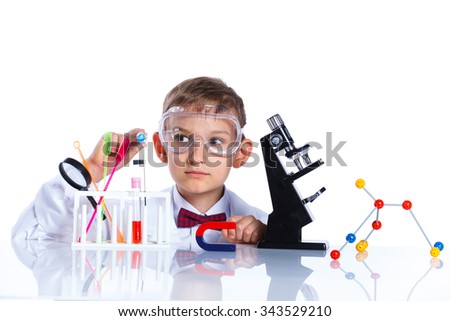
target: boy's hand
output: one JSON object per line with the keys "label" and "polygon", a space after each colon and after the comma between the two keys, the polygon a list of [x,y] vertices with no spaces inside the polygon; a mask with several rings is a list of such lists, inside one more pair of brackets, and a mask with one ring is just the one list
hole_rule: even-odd
{"label": "boy's hand", "polygon": [[233,243],[247,243],[256,244],[263,238],[266,227],[267,226],[253,216],[231,216],[228,221],[231,222],[236,222],[236,230],[222,230],[222,235],[228,242]]}
{"label": "boy's hand", "polygon": [[[98,182],[103,178],[105,165],[107,169],[107,174],[110,174],[116,162],[119,149],[123,141],[125,136],[130,140],[130,145],[123,158],[118,165],[116,169],[117,170],[121,168],[126,164],[143,148],[148,144],[144,143],[139,143],[136,138],[137,133],[145,133],[144,129],[136,128],[125,134],[111,133],[111,141],[107,143],[104,139],[104,136],[101,137],[90,156],[86,160],[94,180]],[[105,152],[109,152],[109,155],[105,155]]]}

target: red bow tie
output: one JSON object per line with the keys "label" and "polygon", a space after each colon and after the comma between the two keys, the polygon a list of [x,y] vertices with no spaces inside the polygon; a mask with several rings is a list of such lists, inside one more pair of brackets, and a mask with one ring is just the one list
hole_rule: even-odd
{"label": "red bow tie", "polygon": [[181,208],[178,215],[177,222],[177,226],[181,228],[191,227],[207,222],[215,221],[214,222],[226,221],[226,214],[222,213],[211,215],[200,215],[185,209]]}

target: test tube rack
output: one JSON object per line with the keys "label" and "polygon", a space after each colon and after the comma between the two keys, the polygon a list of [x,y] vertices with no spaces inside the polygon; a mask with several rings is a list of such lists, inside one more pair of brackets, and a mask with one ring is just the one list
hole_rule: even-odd
{"label": "test tube rack", "polygon": [[[109,191],[77,191],[75,194],[73,220],[73,229],[72,248],[110,248],[114,247],[127,248],[135,248],[168,246],[170,242],[170,228],[169,219],[172,213],[170,193],[166,192]],[[133,243],[133,217],[136,201],[142,206],[140,228],[141,239],[139,243]],[[97,207],[93,210],[85,200],[88,196],[99,200]]]}

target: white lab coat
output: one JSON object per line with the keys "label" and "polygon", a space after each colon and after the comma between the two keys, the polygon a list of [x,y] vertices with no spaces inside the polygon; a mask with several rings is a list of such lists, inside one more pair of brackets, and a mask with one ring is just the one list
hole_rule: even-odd
{"label": "white lab coat", "polygon": [[[43,184],[37,194],[35,199],[21,214],[12,230],[12,239],[17,241],[20,240],[31,240],[44,241],[49,240],[61,242],[72,242],[73,218],[73,213],[75,190],[62,179],[59,175]],[[171,242],[178,245],[183,244],[182,248],[198,250],[198,246],[195,239],[195,233],[198,227],[186,228],[177,228],[176,221],[180,207],[184,207],[195,212],[199,212],[182,197],[173,185],[165,191],[171,191],[172,197],[173,219],[169,219],[169,223],[171,227]],[[224,195],[206,214],[213,214],[221,212],[225,212],[228,217],[236,215],[240,215],[244,216],[253,215],[259,220],[266,224],[267,222],[267,214],[258,208],[249,205],[230,190],[226,189]],[[204,238],[206,242],[221,242],[220,232],[209,230],[204,233]],[[109,234],[109,224],[104,224],[105,228],[104,231]]]}

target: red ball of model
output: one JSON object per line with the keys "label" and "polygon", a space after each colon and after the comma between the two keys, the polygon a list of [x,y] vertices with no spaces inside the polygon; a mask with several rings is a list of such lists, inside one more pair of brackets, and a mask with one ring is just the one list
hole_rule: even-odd
{"label": "red ball of model", "polygon": [[378,220],[374,221],[373,220],[372,226],[374,230],[378,230],[380,229],[382,225],[380,221]]}
{"label": "red ball of model", "polygon": [[384,202],[380,199],[378,199],[374,202],[374,206],[379,209],[380,209],[384,206]]}
{"label": "red ball of model", "polygon": [[410,210],[412,208],[412,204],[409,200],[405,200],[402,204],[403,209],[408,210]]}
{"label": "red ball of model", "polygon": [[336,250],[332,250],[334,251],[331,251],[330,255],[333,260],[335,260],[339,259],[340,255],[340,251]]}

